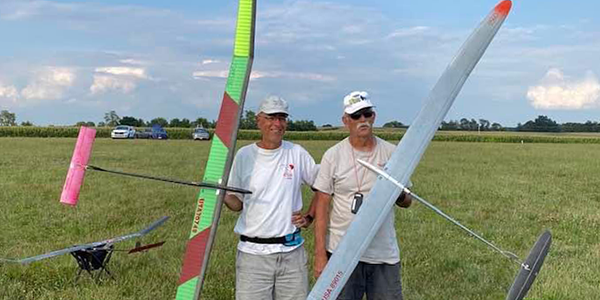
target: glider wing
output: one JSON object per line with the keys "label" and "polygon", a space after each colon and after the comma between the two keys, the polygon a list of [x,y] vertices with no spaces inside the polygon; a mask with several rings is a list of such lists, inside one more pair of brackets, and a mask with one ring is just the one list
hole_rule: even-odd
{"label": "glider wing", "polygon": [[[467,40],[440,78],[432,90],[422,109],[403,137],[384,169],[388,173],[398,180],[402,185],[406,185],[437,129],[469,75],[485,51],[507,16],[512,4],[510,0],[504,0],[497,5],[475,30]],[[307,299],[335,299],[343,287],[356,266],[360,258],[373,239],[401,191],[394,184],[383,178],[378,178],[373,188],[357,214],[312,290]]]}

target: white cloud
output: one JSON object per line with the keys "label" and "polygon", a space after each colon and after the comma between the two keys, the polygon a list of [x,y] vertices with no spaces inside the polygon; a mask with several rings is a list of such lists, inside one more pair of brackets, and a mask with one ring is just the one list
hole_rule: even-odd
{"label": "white cloud", "polygon": [[69,68],[59,67],[48,67],[37,72],[37,77],[21,91],[21,95],[24,99],[31,100],[54,100],[62,98],[66,89],[72,86],[76,78],[76,76],[73,70]]}
{"label": "white cloud", "polygon": [[131,65],[145,65],[146,63],[142,61],[134,59],[124,59],[120,60],[121,63]]}
{"label": "white cloud", "polygon": [[135,77],[141,79],[147,79],[149,78],[146,73],[145,69],[141,68],[125,67],[103,67],[99,68],[95,68],[97,73],[102,73],[115,75]]}
{"label": "white cloud", "polygon": [[597,78],[591,71],[586,74],[584,78],[576,80],[571,80],[565,76],[561,70],[553,68],[549,69],[539,85],[528,87],[527,97],[530,101],[532,106],[538,109],[563,110],[580,110],[600,107],[600,84]]}
{"label": "white cloud", "polygon": [[94,79],[93,83],[90,87],[90,92],[94,95],[112,91],[119,91],[125,94],[131,93],[137,86],[137,83],[141,80],[151,79],[147,74],[145,68],[128,67],[118,66],[116,67],[100,67],[95,69]]}
{"label": "white cloud", "polygon": [[206,59],[202,61],[201,64],[204,65],[211,64],[220,63],[220,61],[218,60],[208,59]]}
{"label": "white cloud", "polygon": [[426,33],[430,30],[430,28],[426,26],[413,26],[415,27],[404,28],[398,29],[393,32],[386,37],[388,38],[405,37],[420,36],[424,35]]}
{"label": "white cloud", "polygon": [[[278,78],[299,79],[303,79],[311,81],[328,82],[334,81],[337,79],[332,76],[315,73],[301,73],[285,72],[271,71],[273,72],[265,71],[252,71],[250,76],[250,80],[256,80],[264,78]],[[213,70],[211,71],[197,71],[193,72],[193,76],[195,79],[218,78],[228,78],[228,70]]]}
{"label": "white cloud", "polygon": [[211,71],[196,71],[192,74],[195,79],[208,78],[227,78],[228,76],[228,70],[215,70]]}
{"label": "white cloud", "polygon": [[136,88],[136,84],[133,80],[126,78],[119,78],[114,76],[102,75],[94,75],[94,81],[90,88],[90,92],[93,94],[98,94],[106,92],[113,90],[116,91],[120,91],[126,94],[131,92]]}
{"label": "white cloud", "polygon": [[13,100],[17,98],[19,94],[17,90],[14,86],[10,85],[0,85],[0,98],[4,98],[13,99]]}

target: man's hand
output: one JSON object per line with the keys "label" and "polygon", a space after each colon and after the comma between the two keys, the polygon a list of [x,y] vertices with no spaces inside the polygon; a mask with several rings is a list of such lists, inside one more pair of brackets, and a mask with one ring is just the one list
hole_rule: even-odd
{"label": "man's hand", "polygon": [[324,255],[315,255],[314,263],[314,267],[313,269],[315,278],[317,278],[319,277],[326,266],[328,262],[328,259],[326,254],[322,254]]}
{"label": "man's hand", "polygon": [[303,215],[301,211],[297,211],[292,214],[292,224],[298,228],[305,228],[309,227],[312,223],[313,219],[313,217],[308,214],[304,214]]}

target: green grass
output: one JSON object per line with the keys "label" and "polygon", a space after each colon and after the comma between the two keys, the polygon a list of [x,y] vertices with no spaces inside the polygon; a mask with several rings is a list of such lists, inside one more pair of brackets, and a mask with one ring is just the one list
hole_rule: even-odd
{"label": "green grass", "polygon": [[[192,221],[197,189],[169,184],[88,171],[78,206],[74,208],[60,205],[59,198],[75,142],[74,138],[0,138],[0,257],[16,258],[35,255],[75,244],[99,240],[139,230],[163,215],[172,216],[168,222],[141,241],[146,243],[167,240],[163,247],[141,254],[114,253],[110,268],[116,279],[95,283],[83,275],[77,283],[73,281],[77,268],[73,259],[67,255],[27,265],[0,265],[0,299],[120,299],[174,299],[182,258]],[[544,228],[552,230],[554,242],[545,264],[527,299],[546,300],[597,299],[600,285],[600,195],[597,190],[600,185],[600,144],[529,144],[433,142],[413,176],[414,191],[459,221],[505,249],[524,257]],[[503,299],[518,269],[517,265],[499,255],[418,203],[408,210],[396,209],[398,234],[402,259],[404,296],[408,300],[427,299]],[[189,180],[200,180],[208,153],[209,143],[180,140],[158,141],[97,139],[90,163],[105,168]],[[224,208],[202,299],[234,299],[236,237],[232,231],[237,215]],[[300,141],[318,160],[335,141]],[[312,230],[305,232],[307,250],[312,254]],[[132,248],[135,242],[129,241],[116,245],[121,249]],[[311,193],[305,190],[305,202],[309,201]]]}

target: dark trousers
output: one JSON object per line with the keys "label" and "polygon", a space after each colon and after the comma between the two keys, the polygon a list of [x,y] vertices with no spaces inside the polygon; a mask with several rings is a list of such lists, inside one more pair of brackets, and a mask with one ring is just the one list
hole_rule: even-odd
{"label": "dark trousers", "polygon": [[359,262],[337,299],[340,300],[362,300],[365,293],[368,300],[402,300],[401,271],[400,263],[394,264],[372,264]]}

